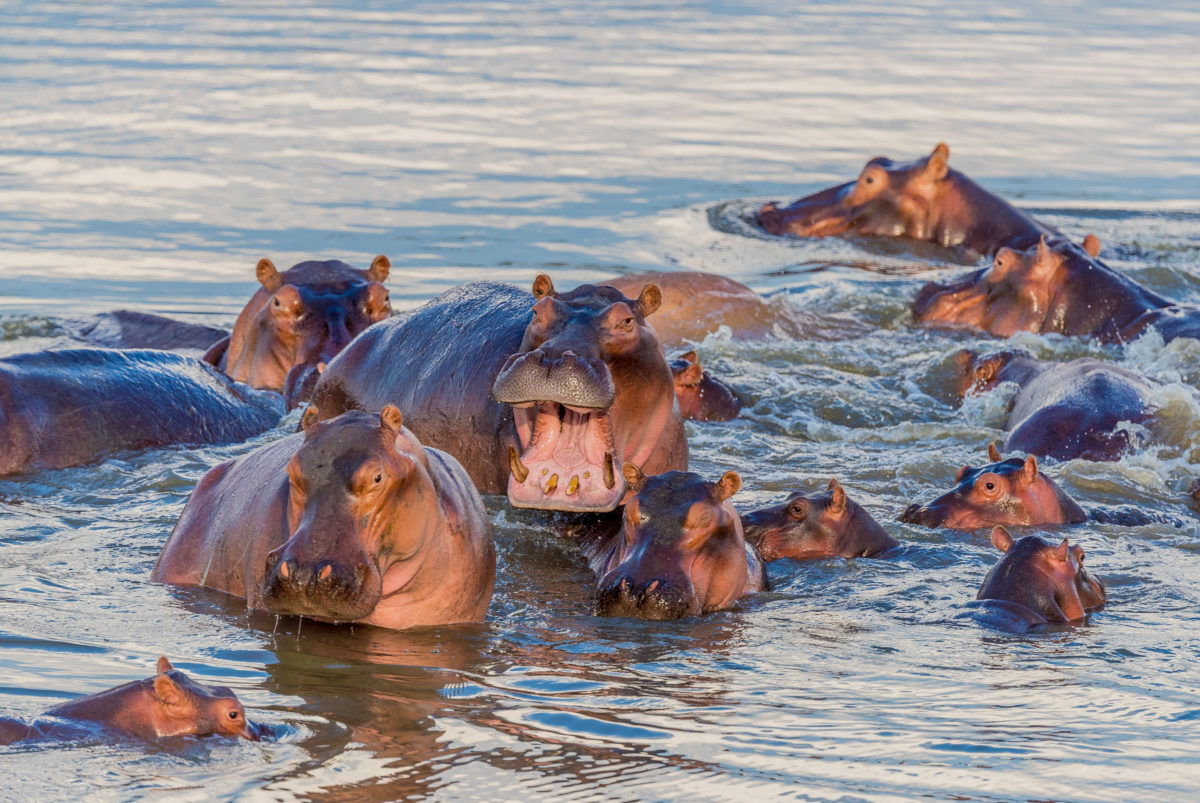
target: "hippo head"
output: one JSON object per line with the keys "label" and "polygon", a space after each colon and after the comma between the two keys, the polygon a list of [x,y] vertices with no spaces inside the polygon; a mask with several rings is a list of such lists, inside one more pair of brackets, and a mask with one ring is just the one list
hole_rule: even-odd
{"label": "hippo head", "polygon": [[1099,253],[1099,240],[1088,234],[1081,249],[1063,240],[1048,246],[1044,234],[1037,245],[1021,252],[1005,247],[996,252],[991,266],[972,272],[957,282],[926,284],[911,304],[916,323],[954,328],[980,329],[994,335],[1006,337],[1022,331],[1038,333],[1066,331],[1071,310],[1069,295],[1062,291],[1069,277],[1090,265],[1090,259]]}
{"label": "hippo head", "polygon": [[933,207],[940,183],[948,174],[949,147],[940,142],[929,156],[908,163],[897,163],[885,157],[876,157],[868,162],[856,181],[831,187],[796,201],[782,210],[774,202],[763,206],[756,215],[760,226],[770,234],[807,237],[860,236],[908,237],[922,240],[931,238],[934,220]]}
{"label": "hippo head", "polygon": [[425,539],[436,530],[440,515],[435,487],[423,447],[403,425],[399,409],[388,404],[378,416],[355,410],[318,423],[319,411],[311,405],[303,417],[304,441],[287,465],[289,481],[287,522],[289,539],[268,554],[256,606],[278,614],[305,616],[325,621],[351,621],[369,618],[392,594],[400,590],[415,571],[410,558],[421,553]]}
{"label": "hippo head", "polygon": [[703,369],[696,351],[690,350],[670,360],[669,365],[673,377],[675,392],[683,417],[690,420],[707,421],[729,421],[736,417],[741,408],[740,402],[732,389],[722,382],[714,378]]}
{"label": "hippo head", "polygon": [[730,470],[716,482],[707,482],[694,473],[672,471],[648,478],[634,465],[626,462],[623,471],[629,491],[624,508],[621,533],[600,571],[594,611],[600,616],[627,616],[657,620],[676,619],[728,607],[745,593],[765,588],[763,566],[745,544],[740,518],[728,499],[741,487],[740,475]]}
{"label": "hippo head", "polygon": [[807,559],[830,556],[855,557],[869,557],[899,545],[864,509],[849,498],[836,479],[831,479],[825,492],[808,495],[794,492],[781,504],[747,513],[742,519],[747,541],[754,545],[762,559],[769,562],[780,558]]}
{"label": "hippo head", "polygon": [[508,499],[513,506],[579,512],[615,510],[626,490],[621,467],[628,461],[662,460],[655,452],[663,438],[681,443],[686,468],[686,442],[666,360],[654,331],[644,321],[662,303],[659,287],[647,284],[635,301],[610,286],[583,285],[567,293],[557,293],[548,276],[539,275],[532,286],[536,302],[519,351],[506,361],[493,384],[492,398],[514,408],[514,419],[520,450],[510,445]]}
{"label": "hippo head", "polygon": [[989,572],[976,598],[1002,600],[1029,608],[1046,621],[1073,621],[1081,619],[1090,611],[1100,608],[1107,601],[1104,585],[1083,567],[1084,551],[1077,545],[1071,546],[1065,537],[1059,545],[1052,545],[1033,534],[1015,541],[1004,527],[996,526],[992,534],[992,543],[1005,555]]}
{"label": "hippo head", "polygon": [[1049,478],[1039,472],[1036,457],[1002,459],[994,443],[989,448],[989,464],[976,468],[962,465],[957,474],[955,487],[925,505],[913,504],[899,517],[902,522],[935,528],[940,527],[962,530],[970,530],[999,524],[1012,525],[1030,525],[1076,523],[1086,519],[1086,513]]}
{"label": "hippo head", "polygon": [[257,278],[262,285],[238,318],[220,366],[233,378],[256,387],[281,391],[286,386],[294,388],[304,382],[288,376],[293,371],[306,371],[320,363],[327,363],[362,330],[392,314],[388,293],[383,284],[390,270],[389,260],[381,254],[364,272],[337,260],[302,262],[281,274],[269,259],[262,259],[257,265]]}
{"label": "hippo head", "polygon": [[156,674],[152,681],[153,701],[149,702],[150,729],[159,737],[182,735],[206,736],[216,734],[236,736],[256,741],[263,737],[264,729],[247,721],[244,708],[232,691],[226,687],[210,686],[198,683],[179,670],[174,669],[166,657],[159,657]]}

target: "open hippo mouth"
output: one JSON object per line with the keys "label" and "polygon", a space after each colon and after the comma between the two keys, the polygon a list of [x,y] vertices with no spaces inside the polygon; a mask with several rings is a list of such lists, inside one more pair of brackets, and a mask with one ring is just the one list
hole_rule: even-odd
{"label": "open hippo mouth", "polygon": [[508,496],[512,506],[576,512],[606,512],[615,509],[626,491],[621,458],[615,447],[610,415],[615,391],[610,371],[601,360],[584,358],[568,350],[555,360],[539,349],[509,357],[492,387],[495,400],[512,406],[521,452],[510,446]]}

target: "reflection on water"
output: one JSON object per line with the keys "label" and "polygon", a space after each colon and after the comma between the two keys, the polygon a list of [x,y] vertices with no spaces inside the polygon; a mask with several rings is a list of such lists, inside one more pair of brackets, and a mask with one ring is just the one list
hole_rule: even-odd
{"label": "reflection on water", "polygon": [[236,599],[151,585],[146,577],[191,488],[209,467],[293,431],[296,413],[250,444],[123,454],[93,466],[0,479],[0,712],[29,717],[61,700],[145,676],[160,653],[201,681],[233,686],[254,717],[280,729],[278,743],[195,741],[173,750],[104,743],[3,747],[15,795],[45,799],[257,796],[330,799],[751,798],[1187,799],[1197,786],[1200,518],[1183,493],[1200,469],[1200,343],[1144,339],[1127,348],[1021,335],[1013,343],[1047,360],[1096,355],[1159,381],[1157,442],[1115,464],[1046,461],[1044,468],[1087,508],[1131,506],[1159,517],[1138,528],[1096,522],[1069,530],[1109,589],[1111,602],[1085,624],[1016,637],[983,628],[963,608],[998,555],[984,534],[939,533],[897,523],[900,510],[947,487],[958,465],[979,463],[1005,412],[1001,393],[958,404],[948,389],[951,354],[995,341],[911,329],[907,303],[924,281],[965,271],[962,253],[908,243],[772,240],[749,223],[753,208],[851,178],[873,154],[911,159],[946,140],[954,166],[1076,239],[1095,231],[1109,263],[1170,297],[1200,302],[1200,49],[1200,13],[1189,3],[1063,5],[718,5],[361,3],[333,9],[273,3],[15,4],[0,32],[0,69],[10,90],[0,97],[0,355],[66,344],[82,318],[123,305],[227,327],[252,291],[257,259],[341,258],[361,267],[386,252],[393,306],[406,309],[463,280],[504,278],[523,285],[544,270],[561,286],[620,273],[681,268],[730,274],[797,312],[807,339],[743,342],[716,333],[697,345],[702,361],[745,395],[746,413],[727,425],[688,425],[693,469],[709,477],[736,467],[746,482],[734,501],[747,510],[836,477],[905,547],[892,559],[772,564],[772,589],[727,612],[671,624],[594,619],[588,612],[593,578],[548,518],[487,499],[498,541],[498,585],[487,624],[393,633],[248,614]]}

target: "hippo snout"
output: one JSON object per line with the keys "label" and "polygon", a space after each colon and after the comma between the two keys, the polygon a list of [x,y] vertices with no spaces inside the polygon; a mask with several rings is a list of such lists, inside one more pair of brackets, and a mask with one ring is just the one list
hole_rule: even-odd
{"label": "hippo snout", "polygon": [[493,385],[492,397],[500,403],[515,404],[549,401],[573,407],[592,409],[605,409],[611,406],[615,397],[615,388],[611,374],[606,364],[601,360],[581,355],[568,349],[556,357],[539,348],[528,352],[510,357],[502,368]]}
{"label": "hippo snout", "polygon": [[646,583],[639,583],[628,576],[623,576],[601,586],[597,592],[594,610],[596,615],[608,617],[631,617],[659,621],[673,620],[702,613],[690,583],[666,580],[656,578]]}
{"label": "hippo snout", "polygon": [[274,613],[285,615],[298,615],[330,620],[353,620],[366,617],[372,612],[380,594],[378,572],[367,561],[329,559],[303,560],[290,553],[277,551],[268,555],[267,568],[261,594],[264,607]]}
{"label": "hippo snout", "polygon": [[914,503],[907,507],[899,518],[900,522],[934,528],[942,525],[944,517],[939,511],[919,504]]}

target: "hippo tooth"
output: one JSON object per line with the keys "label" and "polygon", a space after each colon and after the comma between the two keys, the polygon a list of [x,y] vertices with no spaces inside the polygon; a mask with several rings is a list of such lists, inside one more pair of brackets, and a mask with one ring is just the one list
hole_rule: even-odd
{"label": "hippo tooth", "polygon": [[580,480],[578,475],[573,475],[567,486],[566,495],[571,496],[577,492],[580,484]]}
{"label": "hippo tooth", "polygon": [[615,475],[612,454],[606,451],[605,456],[605,473],[604,480],[606,487],[610,490],[614,488],[615,484]]}
{"label": "hippo tooth", "polygon": [[545,494],[550,495],[556,490],[558,482],[558,474],[556,473],[551,475],[545,488]]}
{"label": "hippo tooth", "polygon": [[516,479],[518,483],[523,483],[528,476],[529,472],[527,468],[522,462],[518,453],[514,446],[509,446],[509,453],[510,471]]}

